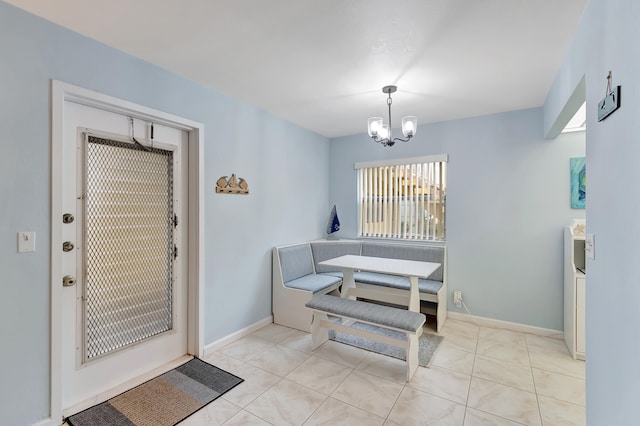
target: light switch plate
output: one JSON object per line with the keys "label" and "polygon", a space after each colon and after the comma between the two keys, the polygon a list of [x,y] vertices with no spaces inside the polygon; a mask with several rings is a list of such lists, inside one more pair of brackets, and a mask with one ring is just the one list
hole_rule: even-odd
{"label": "light switch plate", "polygon": [[595,245],[594,234],[586,234],[585,239],[585,254],[587,258],[591,259],[595,259]]}
{"label": "light switch plate", "polygon": [[17,236],[18,240],[18,252],[20,253],[31,252],[35,252],[35,240],[36,236],[35,232],[18,232]]}

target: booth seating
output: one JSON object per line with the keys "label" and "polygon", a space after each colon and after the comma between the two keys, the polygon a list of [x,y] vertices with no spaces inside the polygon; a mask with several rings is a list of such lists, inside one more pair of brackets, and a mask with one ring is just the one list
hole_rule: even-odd
{"label": "booth seating", "polygon": [[316,294],[324,294],[337,291],[343,279],[339,276],[328,274],[317,274],[315,271],[310,244],[305,243],[273,248],[273,261],[272,306],[274,318],[274,323],[308,332],[310,332],[311,322],[311,312],[304,306]]}
{"label": "booth seating", "polygon": [[[312,314],[304,305],[312,299],[314,294],[337,294],[342,281],[342,272],[338,269],[319,264],[319,262],[347,254],[424,261],[440,263],[442,266],[427,279],[419,279],[419,296],[424,307],[421,311],[436,316],[436,330],[440,331],[446,319],[447,307],[447,284],[446,247],[442,245],[433,245],[365,240],[320,240],[273,248],[272,305],[275,323],[310,333]],[[358,270],[354,275],[356,287],[362,288],[375,289],[377,294],[388,295],[408,295],[410,285],[407,277]]]}

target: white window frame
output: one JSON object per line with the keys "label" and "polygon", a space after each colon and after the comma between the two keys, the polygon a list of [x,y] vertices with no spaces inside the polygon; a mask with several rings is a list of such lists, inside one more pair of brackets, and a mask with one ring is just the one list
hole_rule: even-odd
{"label": "white window frame", "polygon": [[[378,238],[387,239],[444,242],[446,238],[446,165],[448,161],[448,154],[440,154],[410,158],[354,163],[354,169],[358,170],[357,187],[358,221],[358,238]],[[411,182],[403,177],[409,174],[412,176]],[[416,176],[423,178],[415,180]]]}

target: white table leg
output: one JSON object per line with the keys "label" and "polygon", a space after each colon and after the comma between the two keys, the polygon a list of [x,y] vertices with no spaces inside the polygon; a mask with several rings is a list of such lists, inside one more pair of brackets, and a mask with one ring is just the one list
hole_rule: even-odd
{"label": "white table leg", "polygon": [[418,281],[418,277],[414,276],[409,277],[410,281],[410,290],[409,303],[408,310],[415,312],[420,312],[420,303],[419,294]]}
{"label": "white table leg", "polygon": [[341,297],[346,298],[350,296],[349,288],[355,288],[354,274],[354,270],[349,268],[343,268],[343,282],[341,292]]}

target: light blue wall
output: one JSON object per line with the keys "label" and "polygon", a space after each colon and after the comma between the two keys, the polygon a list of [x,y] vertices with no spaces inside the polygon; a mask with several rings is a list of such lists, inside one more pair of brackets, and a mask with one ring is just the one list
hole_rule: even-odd
{"label": "light blue wall", "polygon": [[[204,123],[205,207],[205,342],[209,343],[267,317],[271,312],[271,278],[270,249],[274,245],[323,237],[329,208],[329,141],[264,112],[35,17],[0,1],[0,144],[0,197],[0,270],[2,274],[0,304],[0,402],[1,424],[26,425],[49,416],[50,243],[50,79],[56,79]],[[249,181],[249,196],[215,195],[216,178],[234,173]],[[36,253],[18,254],[16,248],[16,231],[36,231],[37,249]]]}
{"label": "light blue wall", "polygon": [[[599,1],[589,0],[570,51],[568,52],[549,100],[562,101],[572,89],[569,84],[586,74],[587,126],[586,144],[588,177],[587,232],[595,235],[595,260],[587,260],[586,305],[586,373],[587,393],[586,404],[588,425],[640,425],[640,375],[638,327],[640,323],[640,270],[637,266],[640,258],[640,246],[637,242],[640,237],[640,168],[638,164],[640,157],[640,63],[638,51],[640,36],[640,5],[637,1],[619,0]],[[622,86],[621,108],[602,122],[597,122],[597,103],[604,97],[608,70],[612,70],[613,84]],[[548,111],[556,111],[561,102],[547,103]],[[583,50],[572,46],[587,46]]]}
{"label": "light blue wall", "polygon": [[[538,108],[420,126],[415,138],[406,144],[400,143],[388,149],[372,142],[365,134],[331,140],[331,203],[336,203],[342,226],[340,233],[344,238],[357,237],[356,181],[355,162],[445,153],[449,155],[447,174],[447,232],[449,295],[456,289],[462,290],[465,303],[474,315],[557,330],[562,330],[563,243],[562,228],[575,218],[584,218],[584,210],[571,210],[569,196],[569,158],[585,155],[584,133],[564,134],[552,141],[543,139],[542,109]],[[461,312],[449,303],[449,310]]]}

